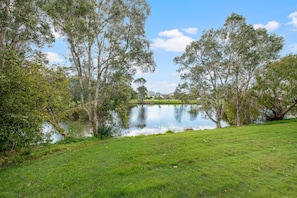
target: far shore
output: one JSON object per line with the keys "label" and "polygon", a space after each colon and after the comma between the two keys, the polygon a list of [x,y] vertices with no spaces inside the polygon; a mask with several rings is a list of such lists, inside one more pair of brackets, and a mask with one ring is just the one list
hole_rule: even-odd
{"label": "far shore", "polygon": [[143,102],[136,99],[133,99],[128,103],[133,104],[143,104],[147,105],[154,104],[198,104],[198,101],[197,100],[185,101],[180,100],[176,99],[145,99]]}

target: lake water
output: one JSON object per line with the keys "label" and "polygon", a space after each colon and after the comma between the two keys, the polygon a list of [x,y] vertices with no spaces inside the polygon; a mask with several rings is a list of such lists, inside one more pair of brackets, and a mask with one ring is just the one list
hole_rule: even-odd
{"label": "lake water", "polygon": [[[131,108],[129,112],[129,129],[123,132],[123,136],[133,136],[144,135],[157,134],[164,133],[169,130],[176,132],[180,132],[191,128],[195,130],[198,130],[215,128],[216,125],[211,121],[196,111],[197,105],[139,105]],[[227,124],[222,123],[223,127]]]}
{"label": "lake water", "polygon": [[[133,136],[144,135],[159,134],[166,133],[168,130],[176,132],[180,132],[186,129],[201,130],[206,129],[210,129],[215,128],[215,124],[211,121],[196,111],[195,110],[199,106],[195,105],[138,105],[129,108],[128,113],[129,118],[128,123],[129,128],[125,129],[121,129],[121,136]],[[48,132],[54,130],[53,127],[48,124],[44,124],[44,131]],[[53,143],[62,138],[59,134],[55,134],[52,137]],[[88,123],[85,129],[84,134],[91,133],[91,129]],[[68,127],[67,124],[62,124],[67,132]],[[226,123],[222,123],[222,126],[226,126]]]}

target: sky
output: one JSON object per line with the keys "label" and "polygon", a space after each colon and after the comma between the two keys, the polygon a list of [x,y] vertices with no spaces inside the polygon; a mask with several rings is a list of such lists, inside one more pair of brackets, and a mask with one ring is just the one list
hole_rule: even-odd
{"label": "sky", "polygon": [[[177,70],[180,67],[173,62],[174,57],[182,55],[186,46],[190,44],[192,41],[199,40],[201,35],[204,30],[215,29],[221,28],[227,18],[233,13],[241,15],[245,18],[247,23],[252,25],[256,28],[263,28],[267,29],[269,34],[275,34],[284,38],[285,44],[281,54],[283,56],[290,54],[297,54],[297,0],[146,0],[151,7],[151,13],[146,22],[145,27],[147,38],[151,43],[151,48],[154,53],[154,58],[157,66],[154,73],[140,74],[135,75],[135,79],[142,77],[147,81],[145,85],[149,91],[165,93],[166,94],[173,93],[177,85],[181,82]],[[52,48],[46,48],[43,50],[48,56],[50,63],[57,64],[65,64],[68,51],[67,44],[57,35],[57,39]]]}

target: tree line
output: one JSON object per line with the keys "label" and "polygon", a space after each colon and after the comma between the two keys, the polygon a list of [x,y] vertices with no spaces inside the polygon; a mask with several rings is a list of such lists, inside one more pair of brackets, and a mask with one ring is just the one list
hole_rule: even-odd
{"label": "tree line", "polygon": [[200,109],[211,120],[216,124],[217,128],[221,128],[221,121],[226,121],[230,124],[240,126],[251,123],[262,117],[266,120],[282,120],[288,112],[293,110],[297,103],[297,92],[296,88],[297,72],[297,56],[291,54],[284,57],[279,56],[284,44],[284,39],[280,36],[274,34],[270,34],[264,29],[256,29],[251,25],[247,24],[243,16],[233,13],[227,18],[223,27],[216,29],[205,30],[199,40],[192,42],[181,56],[175,57],[174,62],[180,66],[178,71],[180,72],[183,83],[178,86],[175,93],[182,98],[186,95],[199,99]]}

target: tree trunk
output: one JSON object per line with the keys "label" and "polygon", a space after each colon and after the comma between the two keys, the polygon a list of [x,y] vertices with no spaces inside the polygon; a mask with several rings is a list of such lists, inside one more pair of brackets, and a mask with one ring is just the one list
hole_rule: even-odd
{"label": "tree trunk", "polygon": [[98,136],[99,121],[97,113],[95,112],[93,115],[92,122],[93,132],[94,136]]}
{"label": "tree trunk", "polygon": [[240,113],[240,109],[237,107],[236,118],[237,122],[237,126],[242,126],[242,121]]}
{"label": "tree trunk", "polygon": [[67,135],[65,132],[64,128],[63,128],[56,122],[52,120],[48,120],[48,121],[52,126],[53,124],[53,126],[59,133],[61,135],[64,137],[68,136]]}
{"label": "tree trunk", "polygon": [[221,123],[222,122],[218,121],[216,123],[216,128],[222,128]]}

